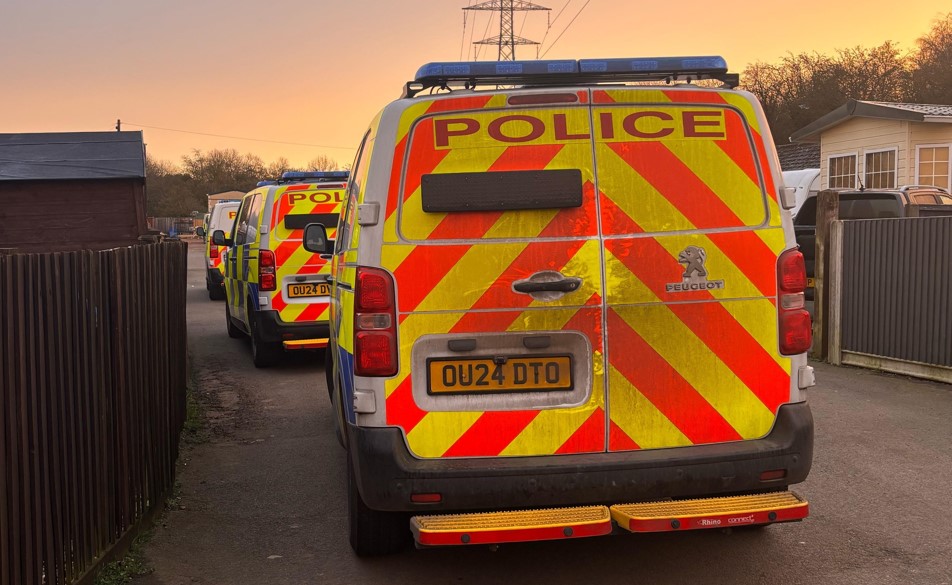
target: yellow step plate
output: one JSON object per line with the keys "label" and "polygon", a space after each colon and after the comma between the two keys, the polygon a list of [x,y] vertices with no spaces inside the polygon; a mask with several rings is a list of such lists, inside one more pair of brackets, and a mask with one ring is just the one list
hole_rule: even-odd
{"label": "yellow step plate", "polygon": [[324,349],[328,344],[328,338],[314,338],[316,339],[292,340],[283,342],[284,349],[288,350],[307,349]]}
{"label": "yellow step plate", "polygon": [[731,527],[800,520],[806,517],[809,511],[808,502],[793,492],[785,491],[752,495],[616,505],[611,507],[611,515],[619,526],[632,532],[653,532]]}
{"label": "yellow step plate", "polygon": [[411,518],[411,529],[417,542],[424,546],[436,546],[486,544],[568,539],[605,535],[612,531],[611,517],[607,506],[584,507],[449,515],[419,516]]}

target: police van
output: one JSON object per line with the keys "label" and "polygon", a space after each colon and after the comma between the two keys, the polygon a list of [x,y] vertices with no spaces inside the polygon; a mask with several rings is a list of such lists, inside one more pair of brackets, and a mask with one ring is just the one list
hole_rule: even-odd
{"label": "police van", "polygon": [[[720,57],[555,61],[434,63],[423,66],[403,94],[377,114],[363,137],[352,171],[333,255],[329,382],[340,438],[347,449],[350,541],[358,555],[387,554],[415,539],[418,546],[445,546],[588,537],[623,531],[644,532],[761,525],[805,518],[809,503],[787,488],[806,479],[813,456],[813,421],[804,390],[815,383],[806,354],[811,342],[811,319],[804,307],[805,265],[796,245],[789,210],[795,203],[793,190],[784,188],[766,117],[753,94],[732,89],[738,81]],[[309,249],[331,253],[322,227],[314,224],[305,230]]]}
{"label": "police van", "polygon": [[330,265],[327,259],[305,250],[302,244],[303,227],[315,222],[331,227],[329,236],[333,236],[343,204],[344,189],[348,175],[346,171],[327,172],[287,172],[277,181],[264,181],[241,199],[230,237],[222,230],[213,231],[213,243],[228,246],[224,269],[226,299],[225,318],[228,335],[234,338],[250,336],[253,364],[259,368],[276,364],[285,349],[322,349],[326,347],[328,335]]}
{"label": "police van", "polygon": [[238,211],[240,201],[223,201],[216,204],[210,213],[206,215],[202,231],[198,235],[205,239],[205,252],[206,286],[210,300],[225,300],[224,279],[224,268],[222,263],[225,247],[214,244],[208,234],[220,229],[225,232],[225,237],[229,237],[231,228]]}

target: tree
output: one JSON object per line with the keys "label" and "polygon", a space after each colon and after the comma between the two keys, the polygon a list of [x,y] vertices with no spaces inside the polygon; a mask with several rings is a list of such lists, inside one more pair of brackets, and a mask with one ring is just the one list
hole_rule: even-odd
{"label": "tree", "polygon": [[887,42],[873,49],[858,47],[838,50],[835,57],[813,53],[788,54],[779,64],[755,63],[747,67],[742,74],[742,86],[759,97],[776,141],[785,143],[791,134],[852,99],[879,101],[905,101],[909,98],[911,83],[910,59],[901,54],[895,42]]}
{"label": "tree", "polygon": [[931,30],[917,40],[917,49],[912,58],[914,66],[911,78],[914,100],[921,103],[942,104],[952,104],[952,12],[944,17],[936,20]]}
{"label": "tree", "polygon": [[165,217],[186,215],[193,210],[205,208],[205,203],[197,196],[192,187],[190,178],[172,163],[147,156],[146,161],[146,180],[147,214],[151,216],[160,216]]}
{"label": "tree", "polygon": [[231,190],[248,191],[254,188],[259,181],[266,177],[267,169],[259,157],[251,154],[241,154],[235,149],[212,150],[205,152],[196,149],[189,155],[183,156],[182,162],[184,171],[192,180],[196,189],[203,195],[212,194]]}
{"label": "tree", "polygon": [[321,155],[311,160],[307,165],[307,171],[331,171],[341,169],[336,161],[325,155]]}

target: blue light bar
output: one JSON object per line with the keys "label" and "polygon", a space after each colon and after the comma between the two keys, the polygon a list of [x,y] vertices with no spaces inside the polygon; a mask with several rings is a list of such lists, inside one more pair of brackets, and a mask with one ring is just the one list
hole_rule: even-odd
{"label": "blue light bar", "polygon": [[578,72],[578,62],[571,60],[536,60],[534,61],[502,61],[492,62],[488,61],[466,62],[440,62],[428,63],[420,68],[415,77],[416,81],[438,78],[450,78],[454,79],[470,77],[519,76],[547,76],[555,74],[569,74]]}
{"label": "blue light bar", "polygon": [[277,181],[271,180],[262,180],[262,181],[257,182],[256,187],[260,187],[273,185],[277,184]]}
{"label": "blue light bar", "polygon": [[291,180],[297,181],[314,179],[319,180],[346,180],[349,176],[349,171],[289,171],[281,174],[281,179],[286,181]]}
{"label": "blue light bar", "polygon": [[737,85],[737,75],[728,74],[726,60],[719,56],[691,56],[687,57],[631,58],[565,60],[446,62],[427,63],[418,70],[413,81],[408,84],[406,95],[411,97],[420,91],[419,87],[438,87],[461,84],[471,88],[478,84],[542,85],[639,81],[660,81],[718,79],[731,86]]}

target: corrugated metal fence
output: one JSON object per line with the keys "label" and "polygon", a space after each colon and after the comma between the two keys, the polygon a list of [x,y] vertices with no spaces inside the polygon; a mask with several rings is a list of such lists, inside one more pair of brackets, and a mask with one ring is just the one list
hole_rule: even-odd
{"label": "corrugated metal fence", "polygon": [[87,579],[92,568],[119,543],[127,542],[142,519],[160,507],[173,483],[179,436],[185,417],[186,356],[185,289],[187,246],[179,241],[110,250],[0,256],[0,522],[0,585],[67,584]]}
{"label": "corrugated metal fence", "polygon": [[837,222],[833,229],[832,270],[837,281],[834,285],[838,314],[840,339],[831,356],[831,361],[868,366],[916,375],[915,370],[922,370],[934,379],[949,379],[943,368],[952,368],[952,336],[949,331],[952,320],[952,216],[907,219],[861,220]]}

